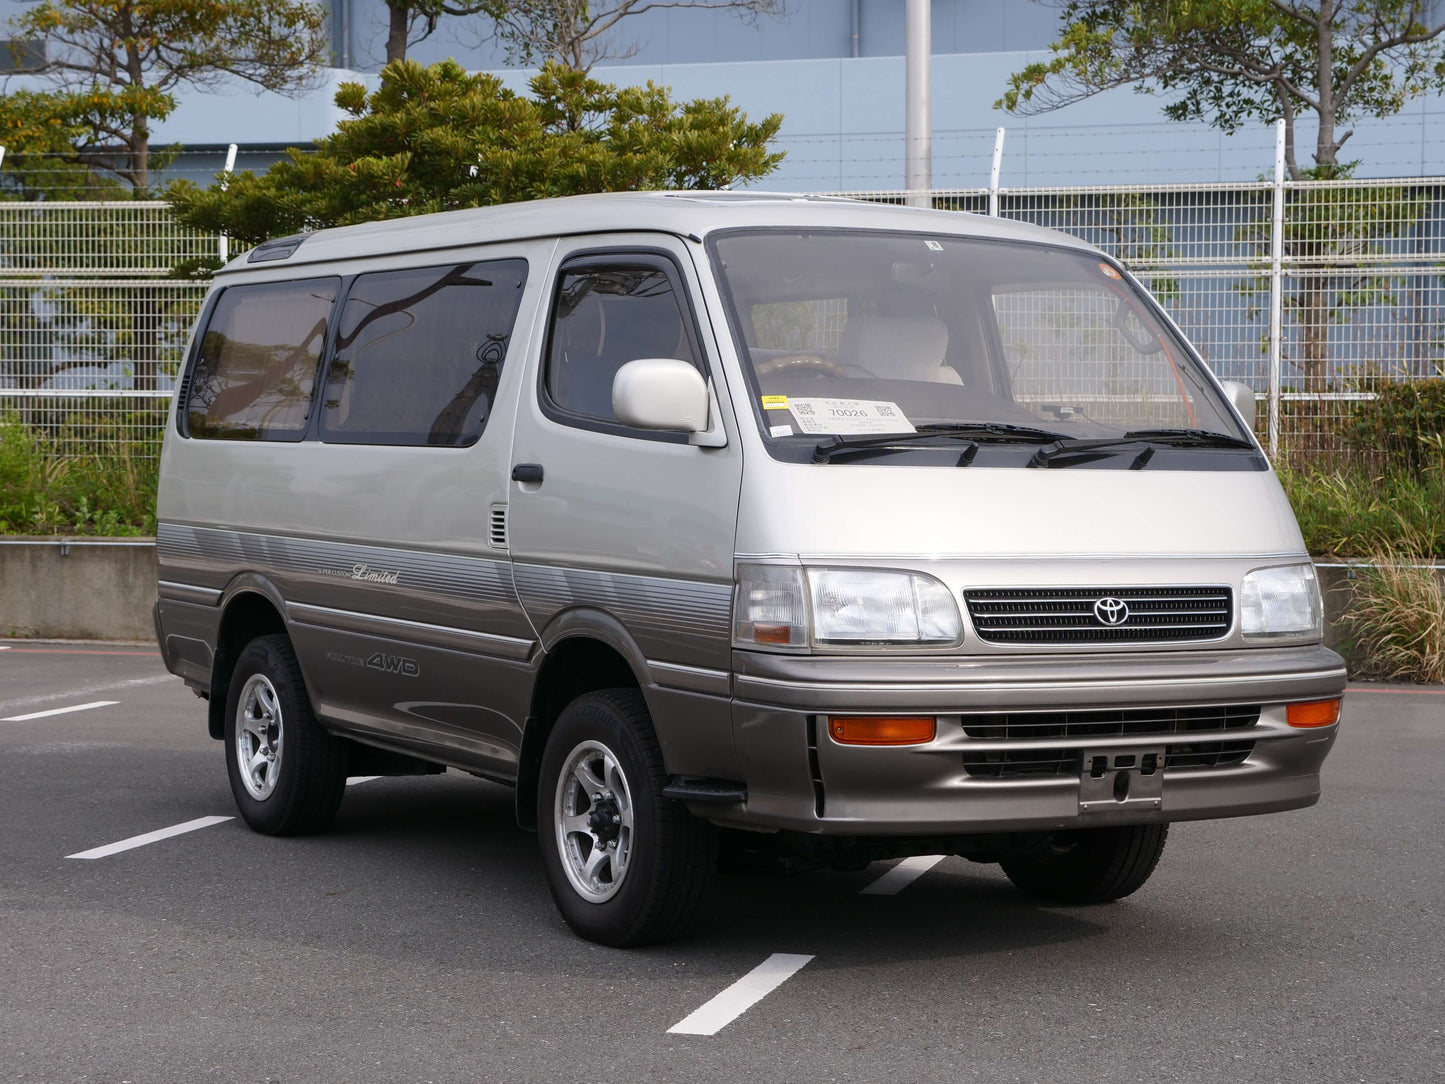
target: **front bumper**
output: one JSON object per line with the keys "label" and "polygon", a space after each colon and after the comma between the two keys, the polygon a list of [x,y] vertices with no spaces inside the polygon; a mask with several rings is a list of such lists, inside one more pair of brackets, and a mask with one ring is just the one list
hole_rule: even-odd
{"label": "front bumper", "polygon": [[[1284,721],[1287,703],[1341,697],[1347,680],[1342,660],[1328,649],[1313,645],[1299,648],[1064,656],[885,658],[781,656],[739,651],[734,654],[734,731],[747,774],[747,801],[727,808],[699,806],[695,811],[722,824],[835,835],[912,836],[1043,830],[1237,816],[1305,807],[1318,800],[1320,767],[1339,728],[1295,729]],[[1146,751],[1184,742],[1249,741],[1254,746],[1240,763],[1165,769],[1157,799],[1101,802],[1082,792],[1078,768],[1052,775],[1005,778],[980,777],[965,769],[965,758],[996,750],[1020,751],[1034,746],[1077,753]],[[1117,736],[1054,737],[1000,742],[969,737],[964,728],[988,713],[1193,708],[1241,704],[1259,708],[1258,721],[1245,729]],[[838,744],[828,734],[826,714],[905,713],[935,714],[937,737],[923,746],[875,747]]]}

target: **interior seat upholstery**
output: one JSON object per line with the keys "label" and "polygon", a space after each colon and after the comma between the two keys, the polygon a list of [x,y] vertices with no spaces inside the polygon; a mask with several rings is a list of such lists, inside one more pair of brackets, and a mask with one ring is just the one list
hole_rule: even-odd
{"label": "interior seat upholstery", "polygon": [[838,363],[846,375],[884,379],[963,384],[963,380],[953,368],[945,364],[949,337],[946,325],[936,317],[853,316],[845,323],[838,351]]}

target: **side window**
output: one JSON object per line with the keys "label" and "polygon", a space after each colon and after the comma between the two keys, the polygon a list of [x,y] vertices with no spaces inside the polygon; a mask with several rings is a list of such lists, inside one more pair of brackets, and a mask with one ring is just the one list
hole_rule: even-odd
{"label": "side window", "polygon": [[612,386],[615,373],[627,362],[644,358],[676,358],[701,368],[688,334],[683,309],[668,273],[658,263],[588,263],[585,267],[562,270],[554,304],[545,374],[545,390],[552,403],[563,412],[618,425],[612,406]]}
{"label": "side window", "polygon": [[327,278],[229,287],[220,295],[204,332],[189,383],[185,411],[188,436],[207,439],[300,441],[307,430],[313,390],[331,309],[338,292],[339,278]]}
{"label": "side window", "polygon": [[465,446],[477,441],[488,419],[526,279],[527,262],[518,259],[363,274],[352,283],[342,313],[335,349],[328,365],[320,435],[326,442],[422,446]]}

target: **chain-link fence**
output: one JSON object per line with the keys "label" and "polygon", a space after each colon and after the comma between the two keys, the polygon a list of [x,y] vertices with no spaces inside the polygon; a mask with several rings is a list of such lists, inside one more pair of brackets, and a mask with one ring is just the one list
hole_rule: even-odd
{"label": "chain-link fence", "polygon": [[1445,362],[1445,178],[1139,186],[968,189],[922,192],[886,191],[831,193],[872,200],[996,214],[1073,234],[1120,259],[1151,289],[1220,377],[1254,387],[1260,402],[1260,431],[1274,450],[1302,458],[1354,454],[1344,435],[1354,412],[1386,383],[1438,377]]}
{"label": "chain-link fence", "polygon": [[[1154,292],[1221,378],[1248,383],[1260,397],[1260,431],[1277,451],[1305,458],[1351,453],[1343,434],[1353,412],[1385,383],[1437,377],[1445,355],[1445,178],[1327,182],[962,189],[916,193],[885,191],[840,193],[876,201],[915,203],[1027,221],[1074,234],[1119,258]],[[217,253],[220,239],[180,228],[162,202],[0,203],[0,413],[17,414],[68,452],[128,441],[152,456],[187,334],[206,289],[205,283],[170,277],[172,267]]]}

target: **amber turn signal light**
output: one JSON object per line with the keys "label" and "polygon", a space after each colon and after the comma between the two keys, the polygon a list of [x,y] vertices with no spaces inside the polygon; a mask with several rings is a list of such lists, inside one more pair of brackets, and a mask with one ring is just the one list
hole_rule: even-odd
{"label": "amber turn signal light", "polygon": [[936,730],[935,717],[834,716],[829,718],[829,731],[835,741],[846,744],[877,745],[901,745],[926,743],[933,740]]}
{"label": "amber turn signal light", "polygon": [[1302,728],[1311,728],[1333,725],[1338,721],[1340,710],[1340,699],[1324,701],[1288,704],[1286,715],[1287,722],[1291,727]]}

